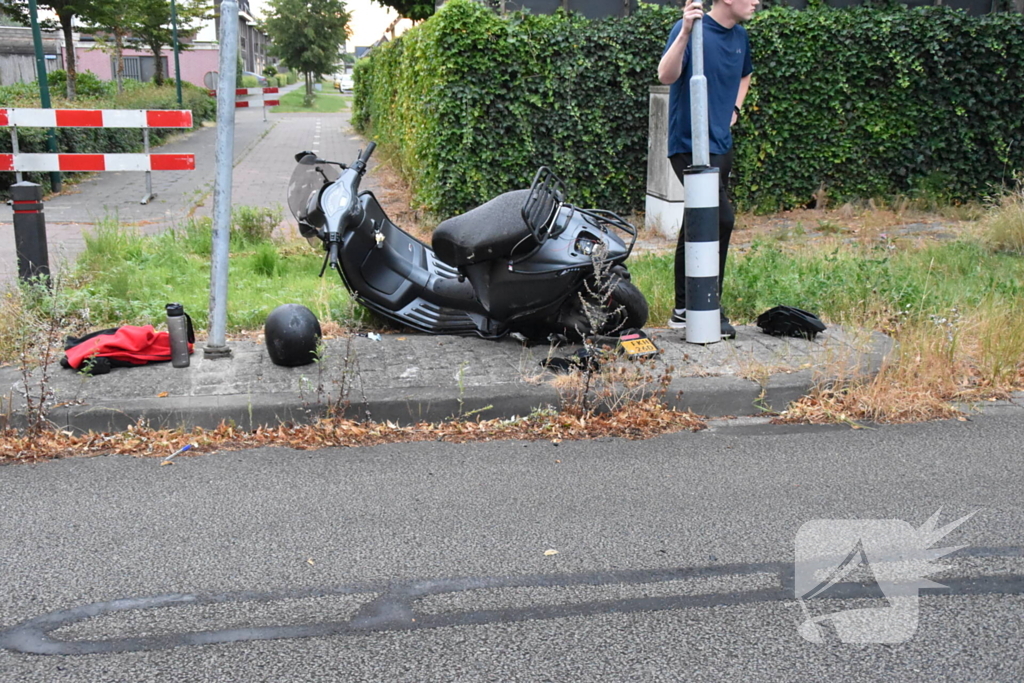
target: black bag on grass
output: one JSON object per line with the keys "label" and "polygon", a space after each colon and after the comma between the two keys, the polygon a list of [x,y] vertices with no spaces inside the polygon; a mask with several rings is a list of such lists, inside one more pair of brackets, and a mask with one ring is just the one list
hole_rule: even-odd
{"label": "black bag on grass", "polygon": [[814,314],[798,308],[787,306],[776,306],[758,316],[756,323],[765,333],[775,336],[787,336],[814,339],[816,335],[827,329],[823,322]]}

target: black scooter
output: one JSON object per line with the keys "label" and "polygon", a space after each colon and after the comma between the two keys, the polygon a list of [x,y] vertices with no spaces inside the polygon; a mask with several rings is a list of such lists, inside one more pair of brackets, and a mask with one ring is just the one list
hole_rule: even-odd
{"label": "black scooter", "polygon": [[[559,336],[574,340],[591,335],[612,335],[622,329],[643,327],[648,318],[648,303],[632,282],[624,264],[636,240],[636,229],[613,212],[580,209],[565,202],[564,184],[546,168],[540,168],[530,189],[507,192],[464,214],[445,220],[434,230],[431,249],[390,222],[371,191],[357,192],[375,144],[371,142],[351,166],[319,159],[311,152],[296,153],[297,166],[289,185],[289,206],[305,238],[315,245],[323,242],[326,252],[321,277],[328,267],[336,270],[357,301],[378,314],[416,330],[434,334],[474,334],[494,340],[512,332],[536,341]],[[628,245],[618,232],[629,238]]]}

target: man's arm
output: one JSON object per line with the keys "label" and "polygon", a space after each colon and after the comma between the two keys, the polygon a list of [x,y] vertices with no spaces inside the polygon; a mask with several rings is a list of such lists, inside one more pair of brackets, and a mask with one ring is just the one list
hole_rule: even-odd
{"label": "man's arm", "polygon": [[748,75],[741,78],[740,84],[734,111],[733,112],[732,120],[730,125],[734,125],[738,119],[738,111],[736,110],[742,109],[742,106],[748,92],[751,80],[751,74]]}
{"label": "man's arm", "polygon": [[659,81],[665,85],[671,85],[679,79],[683,70],[683,59],[694,21],[704,15],[700,0],[692,0],[684,10],[682,29],[672,44],[664,54],[659,64],[658,71]]}

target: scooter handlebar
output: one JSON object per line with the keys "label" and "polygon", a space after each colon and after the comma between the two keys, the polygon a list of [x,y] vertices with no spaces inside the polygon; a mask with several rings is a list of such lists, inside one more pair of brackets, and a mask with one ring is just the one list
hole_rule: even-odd
{"label": "scooter handlebar", "polygon": [[376,142],[370,142],[366,148],[360,156],[359,160],[365,164],[368,161],[376,147]]}

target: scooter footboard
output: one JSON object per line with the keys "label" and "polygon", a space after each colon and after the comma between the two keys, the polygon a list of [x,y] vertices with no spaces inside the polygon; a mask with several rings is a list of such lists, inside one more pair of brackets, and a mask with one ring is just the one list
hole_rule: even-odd
{"label": "scooter footboard", "polygon": [[484,336],[499,336],[499,329],[486,315],[468,281],[459,281],[458,271],[439,260],[431,249],[392,223],[370,193],[362,196],[364,204],[364,219],[360,225],[343,236],[342,261],[343,278],[347,287],[354,292],[359,302],[381,315],[418,330],[439,334],[480,334]]}

